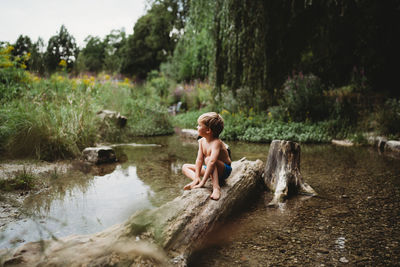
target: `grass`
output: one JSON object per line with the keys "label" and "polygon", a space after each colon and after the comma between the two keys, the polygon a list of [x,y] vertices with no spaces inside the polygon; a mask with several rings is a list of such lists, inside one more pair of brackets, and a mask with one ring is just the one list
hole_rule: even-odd
{"label": "grass", "polygon": [[25,168],[21,171],[19,171],[15,173],[15,174],[12,178],[0,180],[0,190],[6,191],[23,190],[30,190],[34,188],[35,181],[37,177],[30,172],[28,172]]}
{"label": "grass", "polygon": [[[1,104],[0,111],[0,151],[12,157],[34,157],[40,159],[50,160],[78,157],[84,148],[100,142],[115,142],[126,141],[136,136],[142,136],[168,134],[174,132],[166,107],[159,104],[159,99],[151,94],[146,87],[139,87],[126,80],[122,82],[105,81],[87,77],[72,79],[57,73],[48,79],[31,78],[29,82],[23,82],[24,89],[21,95]],[[96,113],[103,109],[115,110],[128,118],[128,125],[122,129],[116,126],[115,122],[108,120],[101,121]]]}

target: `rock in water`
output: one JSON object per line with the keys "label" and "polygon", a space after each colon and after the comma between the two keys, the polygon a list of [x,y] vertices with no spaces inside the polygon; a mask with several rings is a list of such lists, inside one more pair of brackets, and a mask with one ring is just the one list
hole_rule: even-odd
{"label": "rock in water", "polygon": [[106,146],[102,146],[100,147],[89,147],[84,149],[82,153],[83,155],[84,160],[85,160],[90,163],[95,164],[111,163],[117,161],[116,156],[114,150],[110,147]]}
{"label": "rock in water", "polygon": [[273,140],[270,147],[264,174],[264,181],[266,185],[274,194],[273,200],[268,204],[274,206],[283,201],[288,195],[300,192],[315,196],[317,193],[308,184],[304,182],[300,172],[300,145],[297,143],[289,141],[277,140]]}

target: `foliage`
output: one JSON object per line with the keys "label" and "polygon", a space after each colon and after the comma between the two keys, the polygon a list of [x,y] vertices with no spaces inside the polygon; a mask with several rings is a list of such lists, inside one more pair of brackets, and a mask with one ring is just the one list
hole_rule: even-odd
{"label": "foliage", "polygon": [[20,96],[25,89],[26,85],[23,83],[28,82],[28,76],[24,69],[25,67],[25,61],[27,60],[28,54],[22,58],[13,58],[11,54],[14,48],[12,46],[8,46],[4,48],[0,48],[0,104],[5,103],[11,100],[16,97]]}
{"label": "foliage", "polygon": [[324,94],[324,88],[319,78],[312,74],[304,75],[301,73],[289,77],[283,86],[283,96],[280,104],[288,113],[289,120],[298,121],[318,121],[326,119],[331,112],[330,108],[330,104]]}
{"label": "foliage", "polygon": [[44,49],[44,40],[39,37],[37,41],[32,46],[30,52],[31,54],[29,62],[29,70],[36,73],[40,75],[44,75],[46,67],[45,64],[45,57],[43,53],[42,52]]}
{"label": "foliage", "polygon": [[290,0],[276,1],[225,1],[219,0],[215,2],[213,38],[215,43],[215,84],[219,95],[223,85],[231,89],[235,98],[238,88],[246,88],[255,99],[260,98],[265,99],[260,108],[253,102],[250,106],[263,111],[269,106],[276,105],[280,93],[278,89],[284,83],[286,76],[294,70],[302,70],[307,73],[313,73],[322,79],[324,83],[338,87],[355,82],[352,70],[355,65],[359,70],[365,69],[364,77],[368,77],[373,92],[385,91],[391,95],[398,96],[395,68],[399,52],[397,48],[400,44],[398,38],[400,28],[394,28],[389,25],[399,25],[400,16],[399,2],[395,0],[382,2],[370,1],[294,1]]}
{"label": "foliage", "polygon": [[110,73],[120,73],[122,65],[123,59],[126,56],[121,52],[123,52],[122,47],[124,47],[126,40],[126,35],[124,30],[113,30],[103,39],[104,49],[104,61],[103,70],[104,70]]}
{"label": "foliage", "polygon": [[122,63],[122,73],[135,76],[140,79],[146,79],[147,73],[158,68],[160,63],[165,61],[169,55],[171,55],[175,46],[176,40],[175,36],[172,33],[178,7],[176,2],[172,1],[161,1],[159,2],[154,2],[147,14],[138,19],[134,27],[133,35],[129,36],[123,48],[125,57]]}
{"label": "foliage", "polygon": [[212,36],[214,11],[215,7],[215,1],[192,1],[188,13],[189,15],[185,25],[183,36],[180,38],[174,51],[173,57],[170,59],[169,66],[165,66],[167,73],[172,77],[178,81],[188,81],[196,79],[200,79],[203,80],[209,77],[213,69],[214,45]]}
{"label": "foliage", "polygon": [[173,117],[173,125],[181,128],[187,128],[192,129],[196,128],[197,124],[197,120],[201,114],[202,114],[209,111],[208,109],[201,109],[203,110],[199,110],[187,111],[189,112],[179,114]]}
{"label": "foliage", "polygon": [[25,68],[25,69],[29,70],[30,69],[30,65],[28,61],[32,50],[32,44],[31,39],[27,36],[20,35],[17,40],[15,44],[13,46],[12,54],[17,62],[19,60],[22,58],[28,59],[24,60]]}
{"label": "foliage", "polygon": [[160,74],[156,71],[152,71],[148,77],[148,80],[146,85],[153,93],[159,97],[162,103],[167,103],[167,99],[169,95],[169,89],[171,85],[169,80],[162,74]]}
{"label": "foliage", "polygon": [[378,116],[378,125],[380,133],[387,135],[394,135],[398,137],[400,136],[400,100],[396,99],[388,99],[380,110],[379,109]]}
{"label": "foliage", "polygon": [[77,56],[78,52],[74,37],[68,33],[66,27],[62,24],[58,33],[49,39],[48,44],[45,55],[46,67],[48,73],[52,73],[59,69],[59,64],[63,59],[67,64],[67,69],[71,70],[74,62]]}
{"label": "foliage", "polygon": [[244,141],[257,142],[270,142],[275,139],[284,140],[289,140],[297,142],[306,143],[324,143],[332,141],[332,137],[329,133],[324,123],[311,124],[303,123],[294,123],[270,122],[261,128],[257,128],[253,127],[246,129],[245,133],[237,139]]}
{"label": "foliage", "polygon": [[77,61],[77,65],[79,66],[78,71],[81,72],[90,71],[88,72],[98,73],[102,70],[104,61],[105,49],[104,44],[99,37],[88,36],[85,40],[86,44],[84,48],[80,52]]}
{"label": "foliage", "polygon": [[[231,113],[226,110],[222,110],[220,114],[224,119],[224,129],[221,135],[221,138],[227,140],[236,140],[252,142],[270,142],[276,139],[282,139],[305,143],[324,143],[329,142],[334,138],[336,133],[331,129],[331,122],[306,123],[296,122],[287,123],[280,121],[272,121],[269,119],[267,114],[258,114],[251,110],[249,111],[247,115],[243,112],[235,113]],[[175,126],[183,128],[194,128],[200,115],[209,110],[199,110],[177,115],[173,121]]]}
{"label": "foliage", "polygon": [[[126,141],[135,136],[142,135],[148,135],[167,134],[173,131],[166,108],[160,105],[157,98],[152,97],[149,88],[137,88],[128,80],[123,82],[101,81],[97,80],[93,77],[87,77],[71,79],[59,74],[54,74],[48,79],[38,79],[33,76],[28,90],[23,91],[21,96],[6,103],[0,107],[0,150],[12,157],[26,157],[33,156],[40,159],[52,160],[60,158],[70,158],[79,156],[83,148],[105,141]],[[126,127],[121,129],[106,121],[102,121],[95,115],[101,109],[113,109],[128,117],[128,123]]]}
{"label": "foliage", "polygon": [[34,182],[36,178],[32,173],[27,171],[25,167],[22,171],[18,171],[14,176],[14,177],[6,179],[0,179],[0,190],[8,191],[19,190],[29,190],[33,188],[34,186]]}

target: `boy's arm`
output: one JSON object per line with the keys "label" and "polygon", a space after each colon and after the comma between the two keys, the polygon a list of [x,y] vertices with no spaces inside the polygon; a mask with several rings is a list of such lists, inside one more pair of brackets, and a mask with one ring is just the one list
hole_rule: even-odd
{"label": "boy's arm", "polygon": [[200,187],[204,186],[204,185],[214,170],[220,151],[220,146],[219,142],[214,142],[212,145],[211,149],[211,153],[210,158],[208,161],[206,170],[202,180],[201,181],[196,187]]}
{"label": "boy's arm", "polygon": [[200,176],[202,165],[204,161],[204,156],[202,150],[202,143],[200,139],[199,141],[199,147],[197,156],[195,166],[195,179],[199,180],[200,182]]}

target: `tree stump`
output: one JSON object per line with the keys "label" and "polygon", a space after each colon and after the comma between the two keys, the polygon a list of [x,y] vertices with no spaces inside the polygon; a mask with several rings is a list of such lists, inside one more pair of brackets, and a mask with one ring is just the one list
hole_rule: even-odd
{"label": "tree stump", "polygon": [[275,194],[269,205],[276,206],[291,194],[299,193],[303,193],[314,196],[318,194],[313,189],[313,188],[303,181],[300,171],[300,145],[297,143],[289,141],[277,140],[273,140],[270,147],[264,173],[264,179],[265,185]]}
{"label": "tree stump", "polygon": [[51,240],[27,243],[18,248],[8,251],[3,256],[0,250],[0,266],[123,266],[156,266],[163,265],[186,266],[188,257],[196,250],[202,247],[207,241],[208,235],[217,229],[217,226],[227,218],[238,205],[242,204],[257,191],[262,189],[262,174],[264,166],[263,161],[248,161],[243,159],[232,163],[233,170],[225,185],[221,187],[221,197],[218,201],[210,200],[211,188],[211,183],[207,183],[205,188],[196,189],[185,191],[182,195],[156,209],[139,211],[123,224],[117,225],[96,234],[65,237],[58,240]]}

